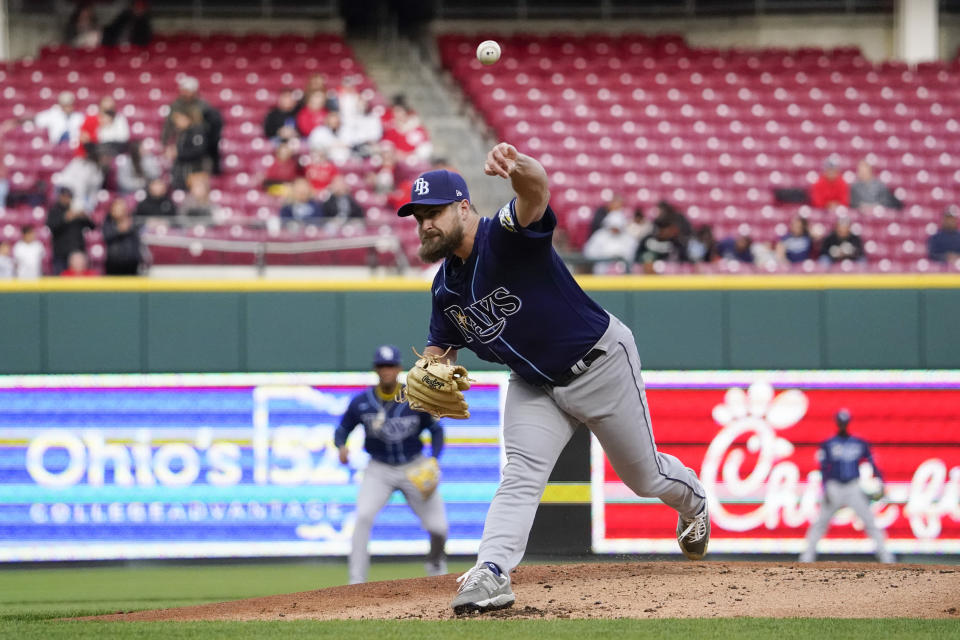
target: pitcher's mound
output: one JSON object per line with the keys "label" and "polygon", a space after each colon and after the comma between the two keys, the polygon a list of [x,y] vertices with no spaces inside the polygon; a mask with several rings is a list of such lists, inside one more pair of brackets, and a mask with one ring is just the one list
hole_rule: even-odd
{"label": "pitcher's mound", "polygon": [[[513,575],[513,588],[518,600],[512,609],[463,617],[528,618],[602,618],[775,617],[880,618],[887,617],[960,618],[960,568],[946,566],[833,563],[812,564],[737,562],[657,562],[653,563],[608,563],[522,566]],[[97,619],[120,621],[198,620],[385,619],[448,619],[454,617],[449,605],[456,591],[455,574],[445,576],[380,582],[197,606],[101,616]]]}

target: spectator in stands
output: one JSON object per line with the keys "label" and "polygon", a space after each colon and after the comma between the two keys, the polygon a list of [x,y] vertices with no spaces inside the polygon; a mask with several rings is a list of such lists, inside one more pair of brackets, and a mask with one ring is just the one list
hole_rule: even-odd
{"label": "spectator in stands", "polygon": [[172,184],[177,190],[186,187],[188,176],[194,173],[210,171],[211,163],[208,152],[209,142],[207,135],[207,128],[204,124],[200,110],[194,107],[189,109],[178,109],[172,113],[172,120],[177,134],[173,157],[173,165],[171,171]]}
{"label": "spectator in stands", "polygon": [[305,104],[298,112],[296,118],[297,128],[301,136],[308,138],[316,127],[321,126],[324,122],[328,113],[325,107],[326,98],[324,93],[318,90],[312,92],[306,96]]}
{"label": "spectator in stands", "polygon": [[327,189],[333,179],[340,171],[335,164],[328,159],[322,151],[315,151],[311,153],[309,162],[305,169],[305,176],[309,181],[313,189],[318,192]]}
{"label": "spectator in stands", "polygon": [[43,261],[46,254],[46,250],[43,244],[36,236],[36,229],[32,226],[28,225],[21,228],[21,239],[13,246],[13,255],[16,268],[16,274],[19,279],[35,279],[41,277],[43,273]]}
{"label": "spectator in stands", "polygon": [[290,193],[290,201],[281,208],[279,214],[281,219],[303,222],[316,220],[322,217],[321,204],[314,199],[314,191],[309,181],[305,178],[298,178],[293,183]]}
{"label": "spectator in stands", "polygon": [[129,44],[140,47],[146,47],[152,39],[152,28],[148,2],[144,0],[134,0],[108,24],[103,29],[103,45],[108,46],[116,46],[124,44]]}
{"label": "spectator in stands", "polygon": [[687,262],[687,257],[685,244],[680,238],[679,230],[675,222],[664,216],[659,216],[654,222],[654,231],[640,242],[635,255],[635,261],[643,265],[646,272],[652,272],[652,264],[657,261],[678,262]]}
{"label": "spectator in stands", "polygon": [[351,193],[348,184],[342,175],[336,175],[330,183],[330,196],[323,204],[321,212],[324,218],[345,221],[351,219],[363,220],[364,216],[363,210]]}
{"label": "spectator in stands", "polygon": [[849,206],[850,202],[849,186],[843,177],[839,169],[839,161],[832,157],[825,161],[823,171],[812,187],[810,193],[810,201],[813,206],[831,211],[838,206]]}
{"label": "spectator in stands", "polygon": [[99,275],[96,271],[90,268],[86,253],[82,251],[75,251],[69,254],[68,263],[68,267],[58,275],[65,277],[86,277]]}
{"label": "spectator in stands", "polygon": [[150,181],[147,191],[147,195],[136,207],[134,214],[137,219],[146,218],[168,218],[176,215],[177,209],[171,198],[169,197],[167,184],[162,178],[157,178]]}
{"label": "spectator in stands", "polygon": [[137,275],[142,261],[142,250],[139,232],[128,209],[126,201],[122,198],[116,198],[111,202],[108,215],[103,224],[103,237],[106,248],[106,258],[104,268],[105,275]]}
{"label": "spectator in stands", "polygon": [[719,257],[718,245],[713,235],[712,227],[707,224],[702,224],[696,228],[691,236],[688,240],[686,249],[688,258],[691,262],[698,263],[708,263],[716,261]]}
{"label": "spectator in stands", "polygon": [[864,249],[862,239],[851,230],[851,221],[845,217],[839,217],[833,230],[823,240],[820,253],[820,260],[824,263],[838,263],[845,260],[860,261],[865,259]]}
{"label": "spectator in stands", "polygon": [[264,120],[264,129],[265,137],[277,144],[297,139],[299,136],[297,130],[297,109],[293,94],[290,89],[284,88],[278,94],[277,101],[273,108],[268,112]]}
{"label": "spectator in stands", "polygon": [[405,104],[399,103],[393,106],[389,113],[391,117],[384,124],[384,132],[383,139],[392,143],[401,157],[412,155],[423,160],[427,160],[432,152],[432,147],[427,134],[418,117],[406,108]]}
{"label": "spectator in stands", "polygon": [[106,95],[101,98],[96,112],[87,116],[80,130],[80,144],[93,143],[99,145],[100,154],[112,157],[125,150],[130,137],[130,130],[128,121],[122,113],[118,113],[116,102],[112,96]]}
{"label": "spectator in stands", "polygon": [[777,243],[775,251],[779,262],[785,264],[792,264],[801,263],[813,256],[813,241],[809,232],[807,219],[799,215],[792,218],[789,225],[788,233],[781,237]]}
{"label": "spectator in stands", "polygon": [[742,229],[734,236],[726,238],[718,244],[718,252],[721,258],[728,260],[734,260],[738,262],[751,264],[754,262],[753,243],[752,237],[746,229]]}
{"label": "spectator in stands", "polygon": [[170,145],[175,145],[180,133],[173,121],[173,114],[179,112],[191,114],[191,120],[197,120],[193,115],[195,109],[200,115],[200,122],[204,128],[207,156],[210,160],[211,170],[214,175],[220,175],[220,157],[219,146],[223,125],[223,118],[220,112],[200,97],[198,93],[199,84],[196,78],[184,76],[179,82],[180,95],[170,106],[170,114],[164,124],[161,136],[162,144],[169,149]]}
{"label": "spectator in stands", "polygon": [[372,159],[371,165],[366,176],[366,182],[373,191],[380,194],[392,193],[398,184],[398,160],[394,144],[384,141],[378,145],[379,151]]}
{"label": "spectator in stands", "polygon": [[865,159],[858,162],[857,179],[850,187],[850,207],[857,208],[867,205],[880,205],[885,207],[899,210],[903,208],[904,204],[894,196],[888,187],[875,177],[873,168]]}
{"label": "spectator in stands", "polygon": [[334,111],[339,110],[336,92],[328,89],[326,81],[322,73],[314,73],[309,78],[304,88],[300,99],[297,104],[296,109],[298,113],[305,107],[310,96],[314,93],[318,93],[324,98],[320,106],[326,111]]}
{"label": "spectator in stands", "polygon": [[619,211],[625,218],[626,210],[623,199],[619,194],[614,194],[611,198],[609,202],[600,205],[595,211],[591,222],[590,231],[591,236],[603,227],[603,222],[608,213],[615,211]]}
{"label": "spectator in stands", "polygon": [[310,149],[322,151],[332,161],[339,166],[343,165],[350,157],[351,151],[351,146],[345,137],[339,112],[328,112],[323,123],[312,130],[307,142]]}
{"label": "spectator in stands", "polygon": [[289,144],[283,142],[275,149],[273,162],[264,174],[263,185],[264,190],[273,195],[283,197],[289,189],[292,182],[297,178],[303,175],[304,171]]}
{"label": "spectator in stands", "polygon": [[85,154],[73,157],[63,170],[54,176],[54,186],[68,188],[72,195],[75,206],[89,213],[93,211],[97,203],[97,195],[103,183],[104,175],[100,163],[100,157],[99,152],[95,144],[89,142],[85,147]]}
{"label": "spectator in stands", "polygon": [[628,221],[623,211],[617,209],[604,216],[602,226],[589,237],[583,248],[583,256],[590,260],[596,261],[593,267],[594,273],[604,273],[611,264],[620,263],[632,264],[636,255],[638,244],[637,239],[627,232]]}
{"label": "spectator in stands", "polygon": [[341,84],[336,93],[338,106],[336,110],[340,113],[344,123],[346,123],[353,118],[362,115],[365,110],[361,96],[357,88],[357,77],[348,75],[342,78]]}
{"label": "spectator in stands", "polygon": [[342,137],[345,143],[360,157],[367,158],[376,153],[376,145],[383,137],[382,121],[367,102],[361,99],[357,107],[363,111],[347,119],[342,115],[344,124]]}
{"label": "spectator in stands", "polygon": [[36,126],[45,131],[51,144],[73,143],[79,139],[79,132],[85,118],[84,114],[75,109],[75,95],[69,91],[63,91],[59,94],[57,103],[49,108],[38,113],[34,119]]}
{"label": "spectator in stands", "polygon": [[11,256],[11,246],[8,240],[0,240],[0,280],[5,279],[13,279],[15,271],[15,266],[13,258]]}
{"label": "spectator in stands", "polygon": [[79,48],[86,48],[95,47],[100,44],[101,32],[93,9],[92,2],[85,0],[80,0],[70,16],[65,28],[64,41],[67,45]]}
{"label": "spectator in stands", "polygon": [[692,226],[688,218],[675,207],[665,200],[660,200],[657,204],[657,219],[663,219],[677,228],[678,238],[681,242],[685,243],[692,233]]}
{"label": "spectator in stands", "polygon": [[648,235],[654,230],[653,222],[646,218],[643,208],[638,206],[634,210],[632,219],[628,225],[626,231],[635,238],[638,244]]}
{"label": "spectator in stands", "polygon": [[929,258],[938,262],[952,262],[960,257],[960,231],[958,231],[958,210],[954,207],[949,207],[943,213],[939,230],[929,237],[927,242]]}
{"label": "spectator in stands", "polygon": [[129,143],[126,153],[120,154],[115,160],[115,180],[118,191],[125,193],[132,193],[146,188],[151,181],[160,177],[163,172],[158,158],[144,149],[143,141],[135,140]]}
{"label": "spectator in stands", "polygon": [[213,218],[216,213],[216,209],[210,198],[210,179],[209,174],[203,172],[191,173],[187,180],[187,193],[179,207],[178,215],[182,217],[192,217]]}
{"label": "spectator in stands", "polygon": [[96,228],[94,224],[82,208],[73,206],[73,194],[70,189],[61,187],[58,191],[56,200],[48,211],[47,223],[52,235],[52,269],[54,275],[59,275],[67,266],[68,259],[73,252],[80,252],[85,254],[86,246],[84,235],[84,230]]}

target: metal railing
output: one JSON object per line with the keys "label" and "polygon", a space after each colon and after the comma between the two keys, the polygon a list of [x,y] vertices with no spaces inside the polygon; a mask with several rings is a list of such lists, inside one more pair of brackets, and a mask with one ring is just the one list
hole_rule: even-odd
{"label": "metal railing", "polygon": [[388,253],[393,255],[396,269],[402,274],[409,269],[409,261],[398,238],[394,236],[369,236],[343,237],[301,241],[241,240],[231,240],[219,238],[176,236],[147,232],[142,234],[141,239],[149,247],[168,247],[192,250],[197,247],[201,249],[231,253],[243,253],[251,255],[259,275],[264,275],[270,254],[279,254],[292,255],[306,253],[328,252],[355,249],[368,249],[368,265],[372,268],[379,266],[378,254]]}

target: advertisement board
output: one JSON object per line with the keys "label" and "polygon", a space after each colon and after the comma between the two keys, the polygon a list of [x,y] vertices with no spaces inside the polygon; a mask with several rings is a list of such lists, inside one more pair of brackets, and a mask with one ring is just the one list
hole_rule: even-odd
{"label": "advertisement board", "polygon": [[[822,482],[816,456],[819,443],[837,433],[833,415],[842,407],[851,411],[850,433],[868,441],[883,478],[887,495],[871,505],[878,525],[885,529],[893,553],[960,553],[960,371],[898,371],[772,372],[648,372],[644,374],[654,433],[661,451],[675,455],[699,473],[709,500],[712,529],[710,548],[712,552],[801,553],[806,529],[818,516]],[[677,514],[656,500],[637,498],[619,479],[594,438],[592,445],[592,546],[597,553],[680,553],[674,536]],[[843,509],[834,516],[831,529],[818,547],[821,553],[870,553],[874,547],[851,510]],[[866,488],[877,482],[868,464],[861,464],[861,484]]]}
{"label": "advertisement board", "polygon": [[[0,561],[95,559],[345,555],[349,550],[356,490],[366,463],[360,428],[350,438],[351,464],[339,465],[332,434],[351,396],[375,381],[372,374],[192,374],[182,375],[0,376]],[[833,414],[842,406],[852,412],[851,432],[868,440],[885,479],[886,497],[872,506],[894,553],[960,553],[960,371],[692,372],[644,372],[654,431],[660,450],[676,455],[701,476],[711,505],[713,552],[800,553],[806,529],[818,514],[821,485],[815,454],[819,443],[835,433]],[[472,415],[468,421],[444,420],[447,446],[441,459],[443,495],[450,524],[449,554],[474,554],[503,463],[499,439],[506,376],[475,373],[478,383],[467,393]],[[674,512],[655,500],[638,498],[621,483],[594,440],[591,455],[590,502],[593,550],[599,553],[677,553]],[[375,523],[370,550],[376,554],[421,554],[427,550],[426,534],[399,494],[394,495]],[[823,552],[870,552],[872,545],[851,513],[840,511],[819,549]],[[865,487],[874,481],[866,467],[862,469]]]}
{"label": "advertisement board", "polygon": [[[0,561],[196,557],[303,556],[343,555],[349,552],[357,487],[368,458],[362,450],[362,427],[355,429],[348,443],[351,453],[349,465],[340,465],[332,434],[352,396],[376,381],[372,374],[221,374],[48,376],[0,377]],[[446,446],[441,457],[442,487],[450,526],[449,553],[475,553],[487,508],[499,480],[501,462],[499,440],[502,377],[477,375],[478,382],[467,394],[472,416],[466,421],[444,420]],[[397,491],[375,522],[370,548],[374,554],[415,554],[427,552],[427,536]]]}

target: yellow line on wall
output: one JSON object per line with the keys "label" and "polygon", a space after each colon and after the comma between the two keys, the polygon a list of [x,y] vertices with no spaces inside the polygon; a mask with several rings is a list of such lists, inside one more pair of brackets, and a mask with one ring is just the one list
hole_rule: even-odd
{"label": "yellow line on wall", "polygon": [[544,503],[586,504],[591,502],[590,483],[567,483],[555,482],[548,484],[543,494],[541,502]]}
{"label": "yellow line on wall", "polygon": [[[818,274],[814,275],[736,275],[616,276],[580,276],[576,279],[585,289],[593,291],[654,290],[812,290],[835,289],[930,289],[960,288],[960,274]],[[387,291],[428,293],[430,282],[425,278],[384,277],[380,278],[329,280],[257,279],[237,280],[199,279],[101,278],[68,279],[48,277],[33,281],[0,280],[0,293],[21,292],[300,292]]]}

